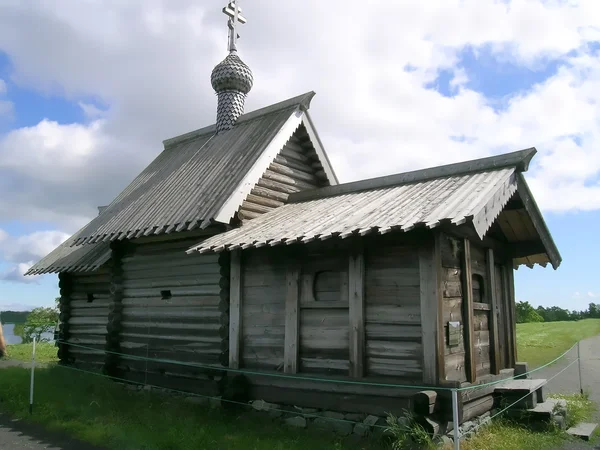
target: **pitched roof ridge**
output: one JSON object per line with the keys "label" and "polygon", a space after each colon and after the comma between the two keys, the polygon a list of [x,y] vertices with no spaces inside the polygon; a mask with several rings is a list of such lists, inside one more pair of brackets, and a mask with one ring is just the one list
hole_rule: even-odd
{"label": "pitched roof ridge", "polygon": [[288,203],[296,203],[369,190],[391,187],[406,184],[431,180],[444,177],[470,174],[512,167],[518,172],[523,172],[527,171],[531,160],[537,152],[534,146],[526,149],[508,153],[456,163],[389,175],[368,179],[361,180],[294,193],[289,196]]}
{"label": "pitched roof ridge", "polygon": [[[244,123],[269,114],[274,113],[293,106],[300,106],[301,109],[308,110],[312,99],[315,95],[315,91],[310,91],[303,94],[251,111],[242,115],[237,119],[236,124]],[[211,134],[216,132],[216,123],[208,126],[179,135],[165,140],[163,142],[164,149],[170,148],[176,145],[189,140],[194,139],[207,134]]]}

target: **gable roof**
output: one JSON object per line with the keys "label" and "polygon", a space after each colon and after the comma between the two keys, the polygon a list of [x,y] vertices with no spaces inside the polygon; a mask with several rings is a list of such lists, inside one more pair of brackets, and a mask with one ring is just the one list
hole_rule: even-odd
{"label": "gable roof", "polygon": [[528,199],[524,206],[536,225],[547,255],[545,260],[536,259],[540,263],[551,262],[555,269],[560,263],[560,256],[520,172],[527,170],[528,165],[536,150],[532,148],[502,155],[328,187],[292,194],[289,203],[238,228],[210,238],[188,250],[204,253],[235,249],[309,242],[336,237],[343,239],[355,235],[364,235],[375,232],[382,234],[397,230],[407,231],[419,226],[433,228],[447,222],[458,225],[468,222],[472,223],[479,237],[483,238],[508,201],[518,192]]}
{"label": "gable roof", "polygon": [[58,248],[31,268],[25,275],[63,271],[78,271],[85,267],[97,268],[98,264],[86,265],[91,255],[104,254],[110,241],[159,235],[205,228],[216,222],[228,224],[249,192],[282,148],[300,126],[305,127],[329,184],[337,184],[337,179],[308,114],[308,109],[315,93],[313,91],[240,116],[231,130],[217,134],[213,125],[164,141],[164,150],[97,216]]}

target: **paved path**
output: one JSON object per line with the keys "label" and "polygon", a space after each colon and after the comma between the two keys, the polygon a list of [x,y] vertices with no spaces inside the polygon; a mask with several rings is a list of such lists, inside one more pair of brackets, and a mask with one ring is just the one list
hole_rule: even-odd
{"label": "paved path", "polygon": [[104,450],[91,445],[71,438],[66,435],[49,431],[37,425],[21,421],[16,421],[12,420],[6,415],[0,413],[0,449],[15,450]]}
{"label": "paved path", "polygon": [[[548,382],[548,389],[550,393],[554,393],[571,394],[580,392],[579,375],[578,363],[574,362],[569,368],[566,367],[577,359],[577,350],[576,348],[571,351],[561,360],[555,364],[535,372],[530,376],[533,378],[543,378],[550,379],[559,372],[564,369],[564,371]],[[581,361],[582,381],[584,392],[588,393],[591,400],[600,408],[600,335],[581,341],[580,348]],[[600,445],[596,439],[589,443],[577,441],[573,442],[568,442],[562,450],[587,450],[591,449],[600,450]],[[597,411],[593,419],[596,423],[600,423],[600,411]]]}
{"label": "paved path", "polygon": [[[16,450],[104,450],[102,449],[74,439],[65,434],[48,431],[38,425],[18,420],[13,420],[7,415],[0,412],[0,449]],[[16,367],[31,368],[31,362],[24,362],[2,359],[0,362],[0,369],[10,367]],[[46,364],[36,364],[36,367],[42,367]]]}

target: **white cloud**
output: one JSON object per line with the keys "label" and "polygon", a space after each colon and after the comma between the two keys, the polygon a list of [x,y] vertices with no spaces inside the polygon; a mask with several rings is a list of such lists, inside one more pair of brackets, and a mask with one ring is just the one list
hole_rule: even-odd
{"label": "white cloud", "polygon": [[12,115],[14,106],[12,102],[1,98],[7,93],[7,89],[6,82],[2,79],[0,79],[0,118]]}
{"label": "white cloud", "polygon": [[0,228],[0,259],[10,263],[10,267],[2,272],[0,272],[0,280],[14,281],[19,282],[37,282],[37,277],[24,277],[24,273],[36,262],[45,256],[66,240],[70,235],[63,232],[54,230],[34,232],[30,234],[16,237],[12,237],[5,231]]}
{"label": "white cloud", "polygon": [[[279,2],[268,0],[243,6],[249,22],[240,28],[240,55],[254,71],[255,83],[247,101],[247,111],[311,90],[318,92],[310,112],[342,181],[463,160],[536,145],[540,153],[527,177],[540,204],[545,210],[600,209],[600,186],[596,181],[600,166],[600,63],[586,45],[600,35],[600,3],[594,0],[573,5],[568,2],[520,0],[509,3],[493,1],[369,2],[350,1],[332,15],[331,3],[318,0]],[[186,0],[170,2],[157,0],[88,2],[42,1],[33,9],[15,0],[0,5],[0,49],[7,53],[15,69],[10,80],[25,87],[66,96],[79,104],[89,121],[85,124],[60,124],[49,118],[34,126],[13,131],[0,141],[0,219],[54,221],[59,228],[72,233],[96,213],[96,206],[107,204],[161,149],[161,140],[213,123],[217,103],[209,82],[211,70],[225,55],[227,29],[220,2],[211,2],[208,9]],[[468,71],[456,66],[460,51],[468,47],[478,50],[490,47],[497,57],[538,69],[550,58],[561,58],[564,64],[554,76],[528,91],[508,99],[506,108],[499,111],[483,95],[468,89]],[[452,99],[425,87],[443,68],[451,71]],[[102,111],[88,100],[93,97],[109,107]],[[28,30],[36,28],[35,38]]]}

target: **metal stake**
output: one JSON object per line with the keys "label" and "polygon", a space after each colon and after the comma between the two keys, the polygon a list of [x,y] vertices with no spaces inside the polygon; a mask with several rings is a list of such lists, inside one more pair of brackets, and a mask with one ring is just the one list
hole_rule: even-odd
{"label": "metal stake", "polygon": [[578,369],[579,373],[579,380],[580,390],[580,394],[583,395],[582,373],[581,366],[580,347],[580,341],[578,341],[577,346]]}
{"label": "metal stake", "polygon": [[453,419],[453,426],[454,446],[454,450],[460,450],[459,430],[459,426],[458,403],[458,394],[457,389],[452,389],[452,397]]}
{"label": "metal stake", "polygon": [[35,358],[36,342],[36,338],[34,335],[33,339],[32,360],[31,374],[30,387],[30,400],[29,409],[30,415],[32,414],[33,406],[34,380]]}

